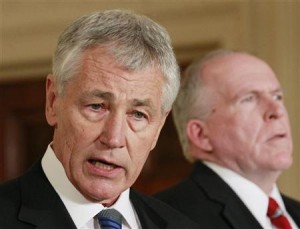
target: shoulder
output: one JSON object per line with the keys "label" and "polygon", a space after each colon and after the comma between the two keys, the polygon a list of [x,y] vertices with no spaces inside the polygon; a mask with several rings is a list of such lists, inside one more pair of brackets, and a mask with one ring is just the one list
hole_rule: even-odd
{"label": "shoulder", "polygon": [[31,175],[35,172],[33,168],[31,168],[24,174],[19,177],[0,184],[0,215],[1,215],[5,214],[9,216],[20,209],[20,205],[21,206],[25,196],[27,197],[29,196],[33,198],[34,199],[38,198],[37,197],[36,193],[43,192],[40,188],[40,183],[38,179],[35,179],[35,175]]}
{"label": "shoulder", "polygon": [[293,208],[298,210],[299,212],[300,210],[300,201],[285,195],[282,195],[283,200],[287,208]]}
{"label": "shoulder", "polygon": [[281,194],[283,199],[285,200],[283,201],[292,202],[290,203],[300,204],[300,201],[296,199],[291,197],[284,194]]}
{"label": "shoulder", "polygon": [[139,202],[143,202],[146,205],[150,207],[152,207],[156,209],[160,212],[168,212],[168,210],[170,214],[175,213],[176,215],[177,211],[173,211],[175,210],[167,204],[158,199],[158,198],[150,196],[147,196],[138,192],[132,190],[131,193],[132,201],[137,200],[139,200]]}
{"label": "shoulder", "polygon": [[13,179],[15,180],[8,181],[4,183],[0,184],[0,209],[3,209],[3,205],[6,205],[13,202],[18,202],[18,201],[20,198],[20,180],[18,179]]}
{"label": "shoulder", "polygon": [[[177,209],[184,211],[191,211],[188,209],[195,208],[202,208],[202,206],[206,201],[210,201],[211,189],[215,189],[216,184],[215,179],[210,179],[210,183],[206,183],[206,174],[200,174],[193,172],[192,174],[183,180],[178,183],[159,192],[154,195],[154,197],[159,199],[166,203],[171,205]],[[204,178],[203,182],[202,180],[203,176]],[[222,186],[218,186],[219,188]]]}
{"label": "shoulder", "polygon": [[290,215],[298,226],[300,227],[300,204],[299,200],[294,199],[290,197],[283,195],[282,196],[283,200],[288,213],[290,214]]}
{"label": "shoulder", "polygon": [[20,182],[18,178],[14,180],[10,181],[4,183],[0,185],[0,216],[1,214],[0,221],[0,227],[4,225],[5,225],[12,220],[17,219],[18,212],[20,208],[21,200]]}
{"label": "shoulder", "polygon": [[140,216],[140,211],[141,211],[149,216],[153,218],[155,215],[156,219],[156,220],[160,219],[168,223],[169,226],[166,228],[198,228],[197,224],[190,219],[186,216],[185,216],[177,210],[165,203],[153,197],[144,195],[133,190],[131,190],[130,198],[139,216]]}
{"label": "shoulder", "polygon": [[198,189],[196,185],[193,181],[189,179],[186,179],[166,189],[155,194],[154,197],[159,199],[166,200],[173,199],[174,201],[174,197],[176,199],[182,199],[186,197],[188,191],[189,195],[192,190]]}

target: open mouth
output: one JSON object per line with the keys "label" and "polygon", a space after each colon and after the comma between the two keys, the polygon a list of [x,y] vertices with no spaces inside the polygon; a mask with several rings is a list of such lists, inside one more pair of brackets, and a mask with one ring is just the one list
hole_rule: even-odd
{"label": "open mouth", "polygon": [[96,168],[109,171],[114,169],[118,167],[117,166],[113,164],[103,161],[91,159],[90,158],[89,163],[90,163],[96,167]]}

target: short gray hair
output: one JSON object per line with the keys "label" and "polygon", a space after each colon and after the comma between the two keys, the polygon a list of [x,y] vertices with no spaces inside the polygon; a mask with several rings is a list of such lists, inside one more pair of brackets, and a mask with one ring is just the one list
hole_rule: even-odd
{"label": "short gray hair", "polygon": [[180,84],[179,71],[174,52],[171,45],[171,41],[166,29],[149,18],[145,16],[135,14],[129,10],[108,10],[101,12],[97,12],[83,16],[78,19],[69,26],[59,37],[56,51],[53,58],[53,72],[56,82],[58,93],[62,95],[66,83],[78,73],[83,52],[91,47],[100,46],[107,47],[114,57],[118,64],[132,71],[144,70],[148,67],[154,67],[159,69],[164,76],[164,84],[162,100],[162,112],[170,110],[178,92]]}
{"label": "short gray hair", "polygon": [[183,153],[187,160],[192,162],[193,160],[190,155],[189,150],[189,142],[188,138],[186,134],[186,125],[190,119],[199,119],[205,121],[209,116],[211,112],[211,108],[208,102],[207,103],[209,96],[208,91],[203,80],[202,69],[204,65],[212,59],[216,57],[233,54],[235,52],[231,50],[220,49],[211,52],[207,54],[202,58],[194,60],[186,69],[183,73],[180,90],[176,100],[175,100],[172,112],[173,117],[174,121],[181,144],[183,151]]}

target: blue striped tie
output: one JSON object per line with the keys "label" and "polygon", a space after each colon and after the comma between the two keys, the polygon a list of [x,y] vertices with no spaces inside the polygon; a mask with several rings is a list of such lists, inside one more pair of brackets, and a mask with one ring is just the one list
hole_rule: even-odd
{"label": "blue striped tie", "polygon": [[99,213],[97,215],[98,220],[101,227],[101,229],[121,229],[122,227],[122,216],[117,210],[113,209],[107,209],[103,210]]}

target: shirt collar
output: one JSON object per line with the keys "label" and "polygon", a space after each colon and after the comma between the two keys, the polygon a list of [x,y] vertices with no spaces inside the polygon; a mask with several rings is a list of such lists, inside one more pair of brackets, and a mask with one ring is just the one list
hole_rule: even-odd
{"label": "shirt collar", "polygon": [[[79,228],[86,224],[86,222],[90,220],[104,208],[102,204],[90,202],[75,188],[69,180],[62,165],[56,156],[53,150],[49,143],[49,145],[43,158],[42,159],[42,167],[44,171],[46,176],[53,187],[63,202],[77,228]],[[137,228],[137,220],[138,218],[130,201],[129,196],[129,188],[121,194],[119,198],[114,205],[109,208],[114,208],[120,212],[130,228]]]}
{"label": "shirt collar", "polygon": [[124,222],[122,223],[124,224],[129,228],[139,228],[139,222],[137,222],[138,218],[138,217],[134,209],[134,208],[129,200],[129,189],[128,189],[122,193],[117,201],[111,206],[108,208],[113,208],[117,210],[122,214]]}

